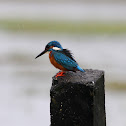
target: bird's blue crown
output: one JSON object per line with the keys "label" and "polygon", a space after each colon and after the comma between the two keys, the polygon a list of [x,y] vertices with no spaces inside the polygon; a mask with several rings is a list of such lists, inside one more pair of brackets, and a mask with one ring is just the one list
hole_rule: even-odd
{"label": "bird's blue crown", "polygon": [[59,42],[57,41],[52,41],[48,43],[47,46],[52,46],[57,47],[61,49],[63,49],[63,48]]}

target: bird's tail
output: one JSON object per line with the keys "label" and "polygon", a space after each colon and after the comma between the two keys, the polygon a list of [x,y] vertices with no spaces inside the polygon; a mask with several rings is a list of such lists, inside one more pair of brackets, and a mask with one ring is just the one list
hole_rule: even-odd
{"label": "bird's tail", "polygon": [[85,72],[85,70],[83,70],[78,64],[77,69],[78,70],[82,72]]}

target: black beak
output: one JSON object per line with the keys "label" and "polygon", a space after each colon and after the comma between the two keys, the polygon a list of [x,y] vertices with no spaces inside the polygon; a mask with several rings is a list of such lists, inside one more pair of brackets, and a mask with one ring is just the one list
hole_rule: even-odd
{"label": "black beak", "polygon": [[43,52],[38,55],[35,59],[46,53],[48,50],[44,50]]}

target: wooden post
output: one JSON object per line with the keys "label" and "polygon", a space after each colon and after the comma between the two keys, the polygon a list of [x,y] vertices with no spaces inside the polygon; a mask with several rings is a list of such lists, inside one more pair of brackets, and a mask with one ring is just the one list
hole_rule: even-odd
{"label": "wooden post", "polygon": [[66,71],[65,76],[56,78],[54,75],[52,85],[50,92],[51,101],[50,105],[51,125],[52,126],[106,126],[106,122],[105,105],[105,99],[104,80],[104,71],[94,70],[89,69],[91,70],[87,70],[84,73],[79,71],[75,72],[67,72]]}

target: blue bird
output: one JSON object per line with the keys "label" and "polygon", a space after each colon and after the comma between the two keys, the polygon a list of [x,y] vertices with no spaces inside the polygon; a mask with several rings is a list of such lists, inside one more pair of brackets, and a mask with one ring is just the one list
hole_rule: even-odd
{"label": "blue bird", "polygon": [[73,57],[70,51],[66,49],[63,49],[63,48],[59,42],[57,41],[52,41],[50,42],[46,45],[46,46],[44,51],[38,55],[35,59],[44,54],[47,52],[51,52],[49,54],[49,58],[52,65],[53,65],[57,68],[63,71],[61,72],[59,72],[56,76],[56,77],[60,76],[64,76],[65,71],[74,71],[74,72],[78,71],[85,72],[78,64]]}

